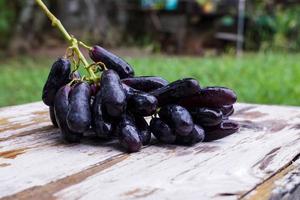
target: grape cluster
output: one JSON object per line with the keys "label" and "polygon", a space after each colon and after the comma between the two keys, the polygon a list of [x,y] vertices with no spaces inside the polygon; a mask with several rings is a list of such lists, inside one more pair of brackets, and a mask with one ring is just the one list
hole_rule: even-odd
{"label": "grape cluster", "polygon": [[[233,104],[237,101],[236,95],[232,90],[222,87],[211,87],[201,88],[197,80],[190,78],[181,79],[171,83],[160,77],[150,76],[134,77],[134,70],[126,61],[103,48],[95,45],[88,54],[95,63],[103,63],[106,67],[96,82],[90,82],[82,78],[77,70],[72,70],[70,60],[61,58],[54,62],[43,90],[42,98],[44,103],[49,106],[50,117],[54,125],[59,127],[64,140],[70,142],[80,142],[85,132],[92,130],[101,139],[112,139],[117,138],[126,151],[131,152],[139,151],[142,145],[150,145],[152,133],[159,142],[170,144],[191,145],[199,142],[219,139],[236,132],[239,128],[239,124],[227,118],[234,112]],[[144,117],[152,116],[149,126]]]}

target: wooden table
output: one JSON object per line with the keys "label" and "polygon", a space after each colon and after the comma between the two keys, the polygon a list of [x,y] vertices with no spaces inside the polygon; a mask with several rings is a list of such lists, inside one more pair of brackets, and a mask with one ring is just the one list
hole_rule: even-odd
{"label": "wooden table", "polygon": [[119,149],[116,142],[104,142],[89,138],[84,140],[81,144],[73,145],[63,143],[60,138],[59,130],[52,127],[49,119],[47,107],[40,103],[35,103],[13,107],[0,108],[0,199],[159,199],[182,200],[197,199],[287,199],[300,200],[300,108],[292,107],[238,104],[233,118],[241,123],[242,127],[238,133],[217,141],[206,143],[200,143],[192,147],[187,147],[155,144],[144,148],[138,153],[126,154]]}

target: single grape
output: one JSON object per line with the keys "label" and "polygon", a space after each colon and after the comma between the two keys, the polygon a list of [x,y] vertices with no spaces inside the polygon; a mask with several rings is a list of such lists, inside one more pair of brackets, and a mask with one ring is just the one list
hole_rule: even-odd
{"label": "single grape", "polygon": [[189,111],[195,123],[199,124],[203,126],[214,126],[220,124],[223,118],[223,114],[221,110],[215,110],[207,108],[190,108]]}
{"label": "single grape", "polygon": [[107,70],[102,73],[101,81],[100,83],[102,92],[103,104],[108,114],[112,117],[120,117],[124,112],[125,111],[127,102],[126,101],[126,95],[124,90],[121,84],[120,79],[117,73],[112,70]]}
{"label": "single grape", "polygon": [[90,58],[95,62],[103,62],[109,70],[110,69],[116,71],[120,78],[124,78],[133,77],[134,75],[134,71],[132,67],[125,61],[121,58],[117,56],[105,49],[99,46],[94,46],[89,52]]}
{"label": "single grape", "polygon": [[189,112],[184,108],[178,105],[168,105],[163,107],[162,107],[158,113],[160,118],[165,122],[174,130],[176,134],[184,136],[190,134],[193,129],[194,125],[192,118]]}
{"label": "single grape", "polygon": [[189,78],[185,78],[187,79],[178,80],[158,89],[155,90],[149,93],[154,96],[158,99],[158,102],[159,106],[163,106],[169,104],[175,103],[179,100],[185,97],[193,95],[198,93],[201,89],[197,80]]}
{"label": "single grape", "polygon": [[61,89],[60,88],[56,94],[54,102],[54,106],[55,116],[57,123],[61,131],[63,139],[66,141],[71,142],[80,142],[82,135],[81,133],[72,132],[69,128],[67,122],[67,116],[69,104],[69,94],[71,90],[71,87],[67,85],[65,87],[64,85]]}
{"label": "single grape", "polygon": [[123,79],[122,82],[131,87],[138,90],[145,92],[149,92],[165,86],[169,84],[170,83],[166,80],[160,77],[154,76],[142,76],[138,77],[134,77]]}
{"label": "single grape", "polygon": [[178,104],[183,106],[186,107],[221,107],[225,105],[231,105],[235,103],[237,99],[237,97],[233,90],[223,87],[206,87],[208,88],[204,88],[199,92],[198,93],[181,99]]}
{"label": "single grape", "polygon": [[157,107],[157,100],[154,96],[147,93],[137,93],[133,95],[128,99],[128,104],[127,106],[129,110],[133,113],[137,115],[144,116],[149,116],[153,115],[156,111]]}
{"label": "single grape", "polygon": [[139,131],[135,125],[134,121],[132,121],[131,117],[128,117],[125,113],[121,118],[118,125],[117,126],[116,131],[117,131],[120,143],[126,150],[127,151],[131,153],[132,152],[136,152],[140,150],[142,146],[142,142],[139,135],[140,135]]}
{"label": "single grape", "polygon": [[82,133],[83,133],[89,129],[91,124],[91,108],[90,104],[91,98],[91,90],[89,84],[85,82],[78,82],[72,89],[69,95],[69,108],[67,116],[67,122],[70,129],[75,132]]}
{"label": "single grape", "polygon": [[205,135],[204,129],[199,125],[195,124],[193,129],[191,133],[192,134],[190,134],[186,136],[179,136],[181,135],[176,136],[176,143],[178,144],[187,145],[191,145],[204,141]]}
{"label": "single grape", "polygon": [[153,134],[157,139],[158,141],[169,144],[173,144],[175,142],[176,138],[176,136],[172,129],[169,127],[170,126],[161,120],[162,119],[157,118],[153,118],[150,123],[150,129]]}
{"label": "single grape", "polygon": [[42,97],[43,102],[47,105],[49,106],[53,106],[56,93],[61,87],[65,85],[70,81],[71,65],[70,61],[69,60],[60,58],[61,59],[56,60],[52,66],[46,82],[43,88]]}
{"label": "single grape", "polygon": [[238,131],[239,129],[239,125],[237,122],[230,120],[223,120],[219,125],[211,127],[204,127],[205,131],[205,141],[210,141],[220,139],[232,134]]}

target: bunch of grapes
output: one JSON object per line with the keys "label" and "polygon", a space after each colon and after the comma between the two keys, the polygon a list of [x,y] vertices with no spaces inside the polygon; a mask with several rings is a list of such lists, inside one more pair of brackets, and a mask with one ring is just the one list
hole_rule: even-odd
{"label": "bunch of grapes", "polygon": [[[219,139],[238,131],[239,125],[228,118],[234,111],[233,105],[237,99],[236,95],[232,90],[222,87],[211,87],[201,88],[197,80],[190,78],[181,79],[171,83],[160,77],[148,76],[134,77],[134,70],[126,61],[103,48],[95,45],[89,51],[90,58],[95,62],[92,66],[93,72],[102,72],[92,79],[80,75],[77,67],[71,69],[71,61],[66,58],[60,58],[53,65],[43,90],[43,102],[49,106],[51,120],[60,130],[64,140],[70,142],[80,142],[85,132],[92,130],[98,137],[107,140],[117,138],[126,151],[131,152],[139,151],[143,145],[150,144],[153,134],[159,142],[170,144],[191,145],[199,142]],[[151,116],[150,126],[144,119]]]}

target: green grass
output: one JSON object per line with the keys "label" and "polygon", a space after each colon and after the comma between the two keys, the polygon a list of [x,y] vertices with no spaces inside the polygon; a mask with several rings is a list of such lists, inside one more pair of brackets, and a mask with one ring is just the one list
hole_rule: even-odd
{"label": "green grass", "polygon": [[[238,61],[234,56],[228,55],[217,57],[206,57],[202,58],[188,57],[176,57],[154,56],[135,58],[127,58],[128,62],[134,66],[137,75],[156,75],[164,77],[170,81],[185,77],[194,77],[199,80],[201,86],[220,85],[232,88],[238,93],[239,101],[252,103],[273,104],[300,105],[300,54],[262,53],[257,54],[247,54]],[[36,59],[26,57],[16,58],[0,63],[0,106],[4,106],[18,104],[40,100],[42,87],[48,73],[49,67],[53,61],[48,58],[40,58]]]}

